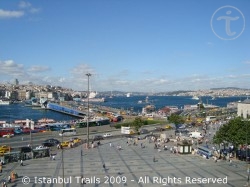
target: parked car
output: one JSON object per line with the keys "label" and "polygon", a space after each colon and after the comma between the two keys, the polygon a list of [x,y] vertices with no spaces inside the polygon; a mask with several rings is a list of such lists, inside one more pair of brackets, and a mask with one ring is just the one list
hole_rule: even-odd
{"label": "parked car", "polygon": [[77,143],[81,143],[83,141],[79,138],[75,137],[71,139],[72,142]]}
{"label": "parked car", "polygon": [[113,135],[109,133],[107,133],[102,136],[106,138],[107,137],[111,137]]}
{"label": "parked car", "polygon": [[4,138],[10,138],[14,136],[14,134],[7,134],[2,136]]}
{"label": "parked car", "polygon": [[0,145],[0,151],[9,152],[11,149],[11,147],[6,145],[2,145],[1,147]]}
{"label": "parked car", "polygon": [[94,141],[103,140],[104,139],[102,135],[95,135],[93,138]]}
{"label": "parked car", "polygon": [[60,144],[62,147],[68,147],[71,142],[69,141],[65,141]]}
{"label": "parked car", "polygon": [[46,143],[53,143],[51,144],[56,145],[60,144],[60,141],[54,138],[50,138],[52,139],[48,139],[43,142]]}
{"label": "parked car", "polygon": [[45,147],[41,145],[39,146],[38,146],[34,149],[44,149]]}
{"label": "parked car", "polygon": [[27,153],[32,151],[31,147],[21,147],[20,150],[21,153]]}
{"label": "parked car", "polygon": [[49,142],[44,142],[43,141],[42,146],[47,147],[52,147],[56,144]]}
{"label": "parked car", "polygon": [[159,127],[155,127],[155,129],[153,130],[158,131],[165,131],[165,128]]}
{"label": "parked car", "polygon": [[147,134],[149,131],[146,129],[142,129],[138,132],[141,134]]}

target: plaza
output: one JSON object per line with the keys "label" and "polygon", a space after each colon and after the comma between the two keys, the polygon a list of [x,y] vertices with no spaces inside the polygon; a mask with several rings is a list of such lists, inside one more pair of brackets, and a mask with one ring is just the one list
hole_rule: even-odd
{"label": "plaza", "polygon": [[[63,154],[63,165],[61,157],[61,150],[58,151],[54,160],[48,157],[40,159],[24,160],[24,166],[20,166],[20,163],[13,163],[6,165],[1,176],[1,181],[6,180],[10,171],[14,170],[18,175],[18,179],[7,185],[9,186],[56,187],[73,187],[77,186],[96,187],[110,187],[129,186],[134,187],[151,186],[155,187],[162,186],[210,186],[214,187],[219,186],[245,186],[247,177],[246,162],[234,161],[231,164],[226,161],[221,161],[215,162],[211,159],[206,159],[196,155],[183,155],[170,153],[169,149],[160,151],[154,148],[154,143],[150,143],[146,140],[140,140],[137,145],[127,145],[127,138],[123,137],[120,138],[102,140],[100,145],[95,148],[85,149],[81,146],[71,149],[64,149]],[[143,149],[141,143],[146,146]],[[121,147],[121,150],[117,149],[117,146]],[[83,180],[86,184],[82,184]]]}

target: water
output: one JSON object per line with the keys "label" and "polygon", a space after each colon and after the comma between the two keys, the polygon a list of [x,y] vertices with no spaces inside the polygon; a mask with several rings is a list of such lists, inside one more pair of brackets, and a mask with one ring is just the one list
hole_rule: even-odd
{"label": "water", "polygon": [[[148,99],[149,103],[145,103],[146,96],[133,96],[129,97],[120,97],[106,98],[107,102],[101,103],[99,104],[106,106],[112,107],[120,109],[130,110],[132,106],[135,112],[141,112],[142,108],[146,105],[149,104],[153,104],[156,108],[157,109],[163,108],[165,106],[176,106],[181,109],[182,108],[186,105],[193,105],[198,103],[199,101],[191,99],[191,97],[183,96],[149,96]],[[201,99],[203,103],[216,105],[220,107],[226,107],[229,102],[235,102],[237,101],[246,99],[246,97],[229,97],[217,98],[214,100],[211,99],[211,97],[202,97]],[[138,103],[138,101],[143,101],[143,103]]]}
{"label": "water", "polygon": [[[191,97],[167,96],[149,96],[148,101],[150,103],[145,103],[146,96],[132,96],[130,97],[120,97],[106,98],[107,102],[101,103],[99,104],[101,105],[120,109],[127,110],[131,110],[132,107],[134,112],[141,112],[143,107],[146,105],[151,104],[155,105],[156,109],[164,108],[162,107],[166,106],[178,106],[178,108],[183,108],[184,105],[192,104],[196,104],[199,102],[196,100],[192,100]],[[10,105],[0,105],[0,121],[4,121],[11,122],[15,120],[20,120],[31,119],[36,121],[43,118],[48,118],[53,119],[57,121],[66,121],[76,119],[76,118],[71,116],[56,112],[48,110],[44,110],[36,108],[28,107],[23,104],[12,104]],[[216,105],[220,107],[226,107],[228,102],[233,102],[246,99],[246,97],[234,97],[216,98],[215,100],[211,100],[211,97],[202,97],[203,104],[204,103]],[[144,103],[137,103],[141,100]]]}
{"label": "water", "polygon": [[21,104],[2,105],[0,105],[0,121],[3,121],[12,122],[16,120],[22,120],[31,119],[35,121],[40,120],[38,119],[46,118],[53,119],[57,121],[66,121],[75,119],[75,117],[74,117],[60,113],[48,110],[41,109],[37,108],[28,107],[23,104],[19,103]]}

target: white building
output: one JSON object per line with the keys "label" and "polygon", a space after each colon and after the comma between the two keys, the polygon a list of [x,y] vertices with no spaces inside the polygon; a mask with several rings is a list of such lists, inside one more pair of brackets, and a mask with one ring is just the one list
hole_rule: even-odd
{"label": "white building", "polygon": [[237,111],[237,115],[243,117],[244,119],[249,118],[250,118],[250,99],[247,98],[247,99],[242,102],[239,102],[238,104]]}

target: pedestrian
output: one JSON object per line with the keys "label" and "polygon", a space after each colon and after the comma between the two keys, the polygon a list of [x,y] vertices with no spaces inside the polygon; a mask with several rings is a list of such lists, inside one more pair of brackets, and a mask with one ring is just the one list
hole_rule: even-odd
{"label": "pedestrian", "polygon": [[8,178],[8,182],[11,183],[11,176],[9,174]]}
{"label": "pedestrian", "polygon": [[20,166],[23,166],[23,160],[20,161]]}
{"label": "pedestrian", "polygon": [[52,158],[52,160],[55,160],[55,155],[53,155]]}
{"label": "pedestrian", "polygon": [[103,167],[103,169],[106,170],[106,167],[104,162]]}
{"label": "pedestrian", "polygon": [[216,163],[218,159],[216,158],[218,157],[215,157],[215,161]]}
{"label": "pedestrian", "polygon": [[230,164],[228,165],[232,166],[232,159],[229,160]]}
{"label": "pedestrian", "polygon": [[7,187],[6,182],[3,182],[2,185],[2,187]]}
{"label": "pedestrian", "polygon": [[153,162],[157,161],[156,160],[154,156],[153,158]]}

